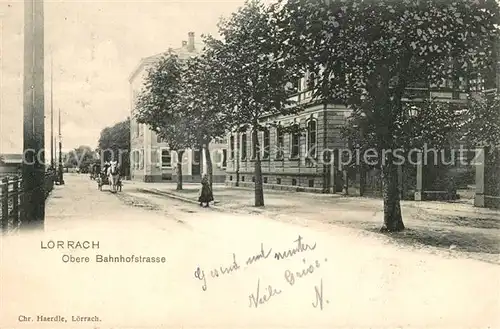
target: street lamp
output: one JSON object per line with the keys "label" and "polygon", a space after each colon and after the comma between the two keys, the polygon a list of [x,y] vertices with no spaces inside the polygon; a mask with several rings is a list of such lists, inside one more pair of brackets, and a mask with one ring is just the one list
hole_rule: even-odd
{"label": "street lamp", "polygon": [[408,114],[410,118],[415,118],[418,114],[418,108],[415,106],[411,106],[408,111]]}
{"label": "street lamp", "polygon": [[59,108],[59,166],[58,164],[59,170],[59,185],[64,185],[63,172],[62,153],[62,144],[61,125],[61,112]]}

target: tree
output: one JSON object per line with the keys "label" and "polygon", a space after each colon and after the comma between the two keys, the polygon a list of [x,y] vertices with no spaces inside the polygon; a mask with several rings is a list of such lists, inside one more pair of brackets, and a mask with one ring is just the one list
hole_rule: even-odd
{"label": "tree", "polygon": [[294,91],[286,87],[287,83],[293,81],[296,77],[295,71],[277,56],[280,42],[277,25],[273,22],[272,7],[268,7],[256,0],[249,1],[227,20],[221,20],[218,27],[222,40],[217,54],[217,58],[222,67],[222,78],[227,95],[231,100],[227,107],[231,111],[228,116],[232,121],[234,126],[244,122],[243,129],[252,128],[253,152],[255,163],[255,206],[264,206],[264,199],[262,177],[260,148],[258,133],[264,129],[261,119],[263,115],[278,116],[296,113],[300,110],[298,106],[293,106],[290,97]]}
{"label": "tree", "polygon": [[98,144],[97,152],[101,157],[101,161],[108,161],[115,160],[119,162],[122,171],[122,175],[128,176],[130,172],[130,118],[129,118],[112,126],[104,128],[101,132]]}
{"label": "tree", "polygon": [[96,155],[93,151],[91,147],[87,146],[80,146],[75,149],[68,154],[67,163],[70,167],[74,167],[79,168],[80,172],[84,173],[88,170],[90,165],[92,164],[96,157]]}
{"label": "tree", "polygon": [[471,97],[470,100],[469,105],[462,115],[462,128],[464,132],[464,138],[470,143],[476,146],[484,146],[493,149],[500,146],[500,96],[498,92],[495,92],[488,95],[479,95],[479,97]]}
{"label": "tree", "polygon": [[221,64],[217,59],[216,54],[219,43],[214,39],[207,37],[206,39],[210,46],[206,47],[201,55],[187,60],[186,65],[182,73],[183,81],[181,90],[181,94],[183,115],[190,118],[192,127],[196,128],[192,131],[196,146],[201,146],[204,150],[210,186],[212,187],[213,179],[213,168],[209,146],[210,142],[215,138],[224,136],[227,130],[230,120],[228,116],[232,108],[232,100],[226,95],[228,95],[223,78],[223,72]]}
{"label": "tree", "polygon": [[149,125],[157,134],[161,138],[165,141],[170,149],[176,151],[177,155],[177,189],[182,190],[182,161],[185,149],[190,147],[195,143],[192,134],[193,125],[190,119],[183,110],[182,91],[182,64],[177,55],[173,54],[167,54],[154,66],[148,70],[143,90],[140,94],[136,105],[137,111],[136,118],[138,122]]}
{"label": "tree", "polygon": [[[394,133],[405,112],[403,99],[408,87],[423,82],[426,86],[442,84],[443,79],[451,79],[456,90],[460,78],[487,65],[493,51],[492,41],[497,39],[498,6],[494,0],[481,0],[477,1],[461,0],[451,2],[438,0],[420,1],[405,0],[397,2],[389,0],[368,1],[354,0],[327,0],[319,2],[313,1],[290,0],[276,5],[276,17],[282,34],[289,37],[282,45],[282,54],[288,54],[287,61],[306,67],[318,77],[319,86],[314,93],[313,97],[343,104],[351,108],[355,115],[365,115],[368,132],[374,136],[370,144],[378,150],[394,150],[397,146],[397,137]],[[404,229],[401,212],[397,179],[397,167],[392,153],[388,153],[383,165],[384,231],[400,231]]]}

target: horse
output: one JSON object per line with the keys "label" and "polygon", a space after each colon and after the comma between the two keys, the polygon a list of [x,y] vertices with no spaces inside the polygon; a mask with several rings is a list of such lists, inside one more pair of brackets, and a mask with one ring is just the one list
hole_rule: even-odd
{"label": "horse", "polygon": [[111,187],[113,192],[117,192],[119,185],[120,178],[120,174],[117,162],[113,161],[108,169],[108,178],[110,186]]}

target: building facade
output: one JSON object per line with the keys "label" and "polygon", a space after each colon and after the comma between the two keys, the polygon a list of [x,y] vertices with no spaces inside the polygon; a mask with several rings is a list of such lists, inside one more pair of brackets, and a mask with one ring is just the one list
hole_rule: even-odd
{"label": "building facade", "polygon": [[22,173],[23,154],[0,154],[0,177],[6,176],[19,175]]}
{"label": "building facade", "polygon": [[[326,105],[312,103],[312,95],[311,91],[306,90],[307,82],[306,78],[301,78],[298,83],[298,92],[293,99],[299,104],[309,104],[302,112],[296,115],[283,117],[270,117],[262,118],[262,124],[270,127],[258,133],[264,187],[272,189],[335,193],[342,190],[342,173],[338,168],[338,156],[334,156],[332,160],[322,161],[331,150],[336,155],[346,145],[340,137],[341,127],[345,124],[350,112],[345,106],[332,104]],[[228,137],[228,162],[226,178],[226,184],[232,186],[253,186],[255,178],[254,173],[256,154],[252,154],[253,148],[252,131],[230,133]],[[285,126],[296,125],[299,129],[295,132],[283,132]]]}
{"label": "building facade", "polygon": [[[341,136],[341,131],[352,111],[344,106],[333,104],[324,105],[313,102],[311,92],[307,87],[307,76],[298,81],[298,93],[294,98],[299,104],[303,104],[305,108],[301,113],[291,116],[262,118],[263,126],[273,121],[272,127],[258,133],[261,149],[263,188],[324,193],[343,193],[382,196],[382,183],[380,170],[376,168],[366,168],[361,171],[359,167],[343,167],[339,160],[348,146]],[[254,183],[255,154],[251,154],[253,149],[252,132],[231,132],[228,137],[228,164],[226,178],[226,185],[251,187]],[[426,183],[431,180],[433,168],[400,167],[400,185],[402,193],[409,194],[403,198],[420,198],[423,191],[429,194],[441,195],[445,187],[435,186],[434,182]],[[446,102],[466,104],[468,95],[464,92],[457,92],[450,81],[446,81],[441,87],[417,87],[408,89],[403,101],[410,102],[419,102],[431,98]],[[297,124],[301,131],[297,133],[282,133],[279,126],[287,126],[292,123]],[[459,89],[465,89],[463,80]],[[361,186],[363,183],[363,192],[360,192]]]}
{"label": "building facade", "polygon": [[[137,122],[135,118],[135,106],[137,98],[141,91],[147,74],[147,69],[155,65],[166,53],[161,53],[141,60],[136,68],[129,77],[131,102],[130,138],[131,142],[130,167],[131,179],[148,182],[156,182],[168,180],[175,180],[177,175],[177,160],[182,162],[183,182],[199,182],[202,174],[207,171],[205,155],[203,150],[186,149],[181,160],[179,160],[176,152],[169,149],[167,143],[163,142],[149,126]],[[227,142],[223,140],[214,140],[209,147],[213,164],[214,182],[224,182],[225,174]],[[169,52],[175,53],[182,60],[197,56],[202,48],[201,45],[195,43],[195,34],[191,31],[188,35],[188,41],[183,41],[181,47],[176,49],[169,49]]]}

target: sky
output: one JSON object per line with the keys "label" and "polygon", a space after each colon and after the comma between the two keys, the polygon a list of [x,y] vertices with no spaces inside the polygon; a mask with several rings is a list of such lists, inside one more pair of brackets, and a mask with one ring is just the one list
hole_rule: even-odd
{"label": "sky", "polygon": [[[187,39],[188,32],[193,31],[198,43],[202,34],[217,34],[216,24],[221,16],[228,16],[243,4],[244,0],[221,1],[207,0],[190,1],[148,0],[127,1],[123,0],[80,0],[66,1],[44,0],[45,29],[45,81],[46,149],[50,144],[50,109],[51,53],[53,64],[53,105],[55,116],[55,127],[57,127],[57,115],[60,108],[62,120],[63,152],[84,144],[96,148],[101,129],[126,119],[130,112],[129,76],[141,59],[165,51],[170,47],[177,48]],[[23,79],[23,7],[23,0],[0,0],[1,47],[0,106],[0,153],[22,153],[23,107],[22,103]]]}

